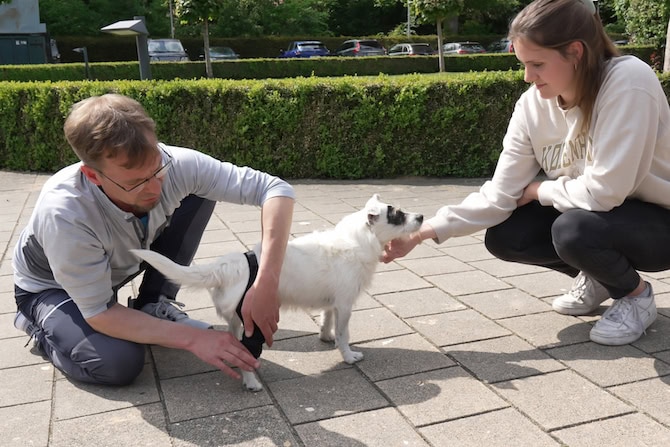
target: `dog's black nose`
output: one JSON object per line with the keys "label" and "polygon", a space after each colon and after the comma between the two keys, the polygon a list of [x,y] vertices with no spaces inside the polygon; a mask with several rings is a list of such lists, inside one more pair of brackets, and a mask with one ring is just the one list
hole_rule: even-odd
{"label": "dog's black nose", "polygon": [[420,223],[422,223],[424,219],[424,216],[422,214],[418,214],[416,218],[416,220]]}

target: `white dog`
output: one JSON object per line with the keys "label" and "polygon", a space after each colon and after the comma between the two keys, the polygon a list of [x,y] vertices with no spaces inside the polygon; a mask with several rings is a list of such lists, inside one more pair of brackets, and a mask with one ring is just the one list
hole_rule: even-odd
{"label": "white dog", "polygon": [[[375,193],[363,209],[345,217],[332,229],[310,233],[289,241],[281,271],[278,292],[282,308],[318,309],[323,311],[320,333],[321,340],[334,341],[346,363],[352,364],[362,359],[364,354],[350,349],[348,325],[354,303],[360,294],[370,285],[385,244],[391,240],[418,230],[423,220],[423,215],[415,213],[406,213],[390,205],[381,202]],[[228,322],[230,331],[241,337],[243,327],[235,310],[256,274],[250,270],[250,260],[242,253],[233,253],[222,256],[212,263],[202,265],[182,266],[155,252],[147,250],[132,250],[136,255],[149,263],[172,281],[182,285],[208,288],[219,316]],[[252,372],[242,372],[244,385],[248,390],[257,391],[262,390],[262,385]],[[261,256],[260,245],[254,248],[255,257]]]}

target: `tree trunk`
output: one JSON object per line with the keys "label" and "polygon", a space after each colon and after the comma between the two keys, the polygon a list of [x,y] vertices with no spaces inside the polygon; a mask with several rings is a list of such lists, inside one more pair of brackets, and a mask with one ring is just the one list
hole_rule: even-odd
{"label": "tree trunk", "polygon": [[670,20],[669,18],[668,28],[666,34],[666,39],[665,52],[664,57],[663,72],[670,72]]}
{"label": "tree trunk", "polygon": [[439,72],[441,73],[445,71],[444,51],[443,48],[443,20],[437,19],[437,26],[438,48]]}
{"label": "tree trunk", "polygon": [[206,69],[206,74],[208,78],[213,78],[213,71],[211,62],[210,53],[208,22],[206,17],[203,24],[203,31],[204,49]]}

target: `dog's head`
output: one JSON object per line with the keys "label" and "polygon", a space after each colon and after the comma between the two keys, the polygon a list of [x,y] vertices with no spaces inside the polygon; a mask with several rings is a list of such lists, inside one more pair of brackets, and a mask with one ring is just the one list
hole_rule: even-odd
{"label": "dog's head", "polygon": [[367,217],[367,224],[370,229],[376,236],[378,240],[384,244],[391,240],[418,230],[423,222],[423,215],[416,213],[409,213],[391,205],[381,202],[378,194],[374,194],[367,202],[365,206],[364,211]]}

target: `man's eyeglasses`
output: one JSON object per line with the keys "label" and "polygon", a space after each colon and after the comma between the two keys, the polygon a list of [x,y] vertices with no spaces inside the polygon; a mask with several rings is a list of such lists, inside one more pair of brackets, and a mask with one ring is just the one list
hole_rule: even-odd
{"label": "man's eyeglasses", "polygon": [[165,150],[161,149],[164,154],[168,157],[168,161],[150,176],[137,184],[129,188],[122,185],[118,183],[106,175],[101,171],[97,169],[98,173],[123,190],[128,193],[133,192],[139,192],[144,189],[148,182],[154,178],[158,179],[162,179],[167,173],[171,167],[172,163],[172,157]]}

